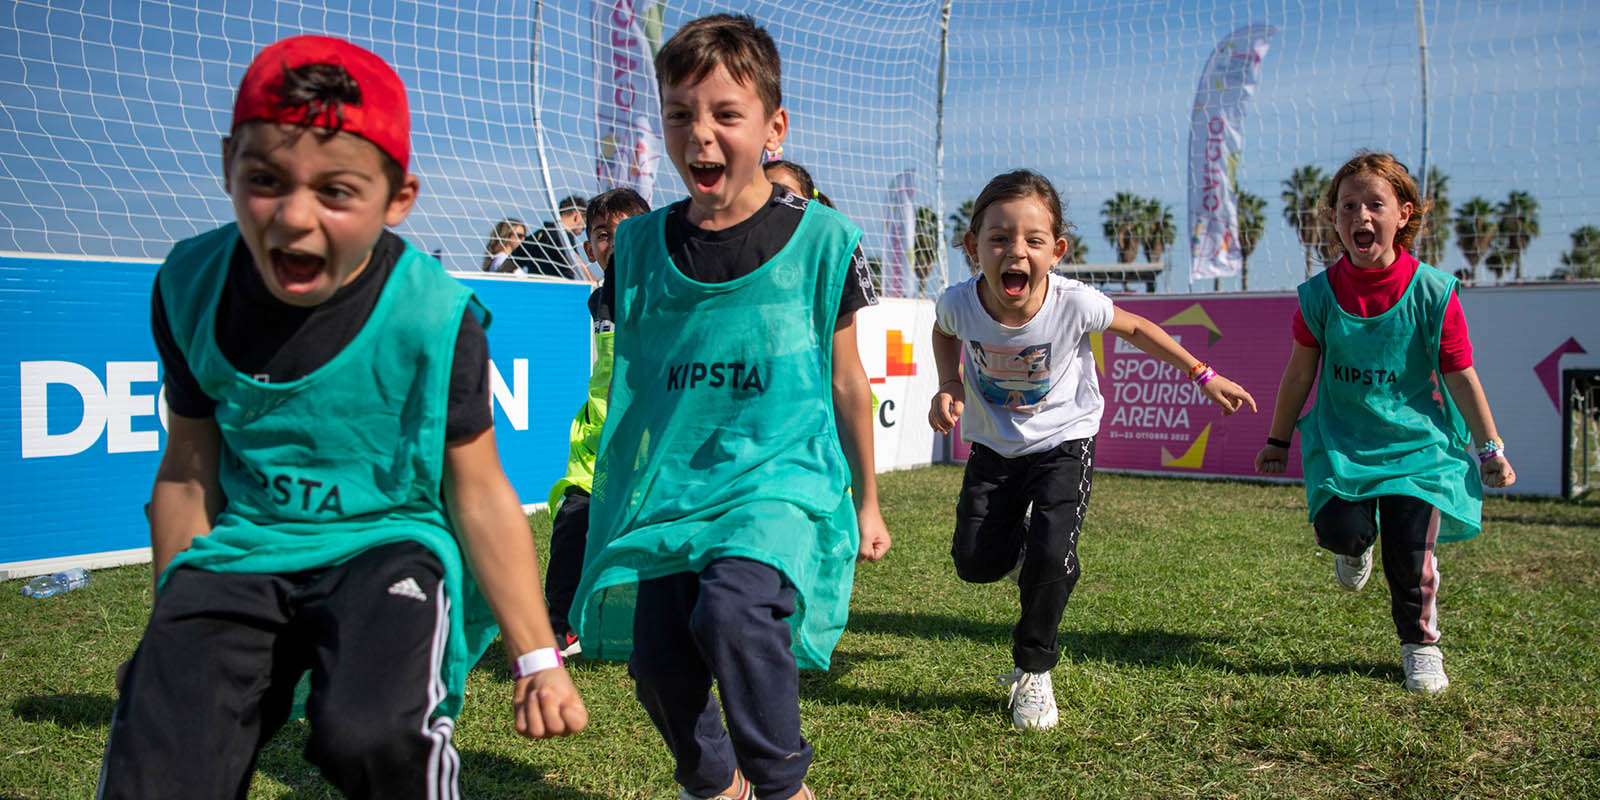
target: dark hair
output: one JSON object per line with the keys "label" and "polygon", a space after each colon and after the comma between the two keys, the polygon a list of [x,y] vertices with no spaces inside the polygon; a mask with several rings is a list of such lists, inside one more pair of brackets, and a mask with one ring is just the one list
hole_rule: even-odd
{"label": "dark hair", "polygon": [[982,219],[987,208],[995,202],[1032,197],[1037,197],[1050,213],[1055,235],[1059,237],[1067,234],[1073,227],[1064,217],[1062,203],[1056,190],[1047,178],[1031,170],[1021,169],[995,176],[983,189],[975,201],[968,232],[976,236],[982,225]]}
{"label": "dark hair", "polygon": [[808,171],[800,165],[791,161],[778,159],[769,161],[763,165],[763,171],[774,169],[784,170],[794,177],[796,181],[800,186],[802,198],[811,199],[816,197],[818,193],[814,181]]}
{"label": "dark hair", "polygon": [[587,208],[589,201],[580,195],[571,195],[562,199],[557,206],[558,214],[563,214],[575,210],[583,211]]}
{"label": "dark hair", "polygon": [[815,191],[814,198],[823,205],[829,208],[835,208],[834,204],[826,194],[820,191]]}
{"label": "dark hair", "polygon": [[[1394,244],[1409,252],[1426,216],[1431,210],[1431,202],[1425,206],[1417,185],[1405,165],[1389,153],[1362,149],[1343,165],[1329,181],[1327,191],[1321,201],[1325,221],[1331,226],[1337,206],[1339,189],[1344,179],[1362,173],[1370,173],[1389,183],[1400,203],[1410,203],[1413,209],[1407,224],[1395,233]],[[1330,258],[1338,256],[1339,250],[1334,250]],[[1334,238],[1342,250],[1342,241]]]}
{"label": "dark hair", "polygon": [[632,188],[621,187],[602,192],[587,203],[585,231],[586,236],[592,236],[593,225],[601,224],[618,217],[628,217],[647,213],[651,210],[647,201]]}
{"label": "dark hair", "polygon": [[285,69],[278,90],[278,105],[284,110],[301,110],[299,117],[306,120],[316,119],[327,113],[336,121],[333,130],[341,130],[343,122],[342,107],[347,104],[358,106],[362,104],[362,93],[359,85],[343,66],[329,63],[313,63]]}
{"label": "dark hair", "polygon": [[743,15],[718,14],[693,20],[682,26],[660,49],[654,61],[659,87],[698,82],[720,65],[724,67],[735,81],[752,87],[763,103],[765,113],[772,114],[782,106],[781,75],[781,59],[772,37],[750,17]]}
{"label": "dark hair", "polygon": [[[330,138],[341,131],[343,123],[342,107],[346,105],[362,106],[363,96],[359,85],[343,66],[326,63],[313,63],[282,70],[283,78],[277,89],[277,103],[283,109],[303,109],[302,113],[294,115],[297,119],[310,120],[318,119],[325,113],[334,120],[334,126],[317,135],[324,139]],[[405,169],[388,152],[374,144],[382,159],[382,169],[389,185],[388,197],[392,200],[399,191],[405,179]],[[231,155],[236,139],[229,137],[228,146]],[[301,130],[312,130],[310,124],[300,124]]]}

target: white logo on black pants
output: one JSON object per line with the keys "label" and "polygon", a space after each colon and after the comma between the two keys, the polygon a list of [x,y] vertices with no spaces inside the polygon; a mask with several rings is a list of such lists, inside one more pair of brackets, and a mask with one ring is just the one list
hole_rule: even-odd
{"label": "white logo on black pants", "polygon": [[415,579],[407,577],[389,586],[387,594],[413,599],[425,603],[428,596],[423,592]]}

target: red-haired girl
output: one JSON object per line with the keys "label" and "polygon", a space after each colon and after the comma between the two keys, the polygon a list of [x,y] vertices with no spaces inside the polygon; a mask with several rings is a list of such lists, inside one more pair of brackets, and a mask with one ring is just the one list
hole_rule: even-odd
{"label": "red-haired girl", "polygon": [[[1346,163],[1332,178],[1323,203],[1345,253],[1333,266],[1299,286],[1292,354],[1281,379],[1268,440],[1255,459],[1261,474],[1283,473],[1292,433],[1298,428],[1309,512],[1318,545],[1333,552],[1336,580],[1350,591],[1361,589],[1371,574],[1373,545],[1382,531],[1385,576],[1390,586],[1392,615],[1401,643],[1406,689],[1429,694],[1449,686],[1438,644],[1436,543],[1471,538],[1479,533],[1482,485],[1507,487],[1516,481],[1473,366],[1471,346],[1457,294],[1457,279],[1416,259],[1408,251],[1428,211],[1407,168],[1390,154],[1363,151]],[[1295,422],[1320,371],[1317,399],[1310,412]],[[1475,459],[1468,451],[1468,431],[1478,444]]]}

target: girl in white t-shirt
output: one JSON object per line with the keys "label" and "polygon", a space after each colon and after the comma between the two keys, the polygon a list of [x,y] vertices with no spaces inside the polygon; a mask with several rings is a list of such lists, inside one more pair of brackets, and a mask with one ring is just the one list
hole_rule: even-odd
{"label": "girl in white t-shirt", "polygon": [[[994,177],[978,196],[963,245],[981,270],[974,278],[946,290],[937,302],[933,346],[940,382],[928,416],[934,430],[948,433],[960,418],[963,437],[973,445],[959,499],[952,554],[959,577],[968,582],[992,583],[1019,567],[1021,614],[1013,633],[1013,671],[1000,677],[1001,685],[1009,685],[1013,724],[1020,730],[1053,728],[1058,718],[1050,671],[1058,661],[1057,628],[1080,571],[1075,549],[1090,490],[1095,435],[1104,409],[1088,334],[1110,331],[1147,353],[1184,371],[1226,415],[1256,403],[1249,393],[1196,358],[1150,320],[1117,308],[1100,291],[1051,271],[1069,247],[1059,197],[1049,181],[1033,171],[1021,170]],[[975,403],[964,416],[968,398]]]}

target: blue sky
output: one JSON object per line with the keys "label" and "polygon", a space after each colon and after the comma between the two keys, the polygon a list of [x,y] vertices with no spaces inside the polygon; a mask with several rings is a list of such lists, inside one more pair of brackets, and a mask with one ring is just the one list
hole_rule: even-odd
{"label": "blue sky", "polygon": [[[538,223],[556,196],[594,192],[588,2],[511,0],[446,7],[416,3],[328,4],[102,2],[14,3],[0,9],[0,250],[159,258],[172,242],[230,217],[216,172],[218,145],[238,76],[259,47],[295,32],[333,32],[367,43],[394,62],[412,90],[416,164],[425,193],[403,233],[458,268],[476,260],[493,219],[510,214]],[[944,124],[944,203],[948,209],[975,195],[990,175],[1019,166],[1037,168],[1057,183],[1096,263],[1114,260],[1100,229],[1099,205],[1119,190],[1156,197],[1184,219],[1188,110],[1200,69],[1217,40],[1235,27],[1262,21],[1278,28],[1254,104],[1246,113],[1242,187],[1267,199],[1268,234],[1251,260],[1252,288],[1290,287],[1303,271],[1299,246],[1281,218],[1280,183],[1296,165],[1315,163],[1330,172],[1359,146],[1392,150],[1415,169],[1421,160],[1416,12],[1414,3],[1162,2],[985,2],[954,0]],[[1600,224],[1595,142],[1600,141],[1600,6],[1578,0],[1429,3],[1430,163],[1449,173],[1454,203],[1476,194],[1496,202],[1512,189],[1528,190],[1542,203],[1542,233],[1524,258],[1530,276],[1547,273],[1579,224]],[[804,3],[756,2],[734,5],[771,27],[785,57],[785,92],[794,123],[787,154],[811,167],[819,182],[868,233],[868,248],[883,248],[884,188],[901,169],[916,169],[919,202],[934,206],[936,2],[833,2]],[[668,2],[667,31],[691,16],[731,8],[727,3]],[[1167,289],[1186,288],[1187,256],[1180,243]],[[682,193],[675,175],[665,174],[657,200]],[[1444,266],[1462,265],[1452,245]]]}

